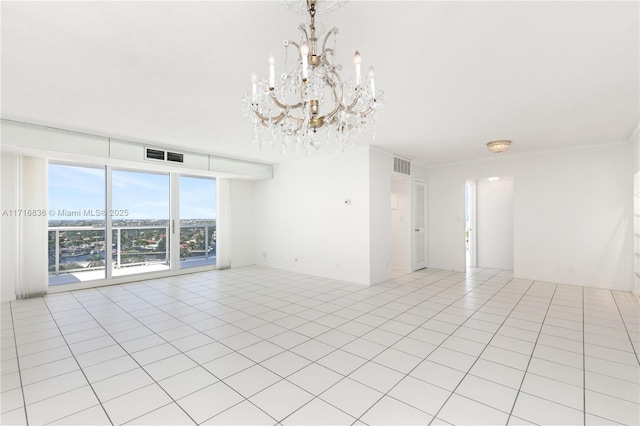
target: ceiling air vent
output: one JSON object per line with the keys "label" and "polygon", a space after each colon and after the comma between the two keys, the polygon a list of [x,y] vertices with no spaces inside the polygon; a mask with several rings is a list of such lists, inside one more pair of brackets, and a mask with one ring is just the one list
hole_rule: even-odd
{"label": "ceiling air vent", "polygon": [[149,148],[145,148],[145,159],[165,161],[165,151],[156,149]]}
{"label": "ceiling air vent", "polygon": [[167,154],[166,160],[172,162],[183,163],[184,161],[184,155],[180,153],[170,152],[165,153]]}
{"label": "ceiling air vent", "polygon": [[411,164],[410,160],[405,159],[398,157],[394,157],[393,171],[397,173],[403,174],[409,176],[411,175]]}

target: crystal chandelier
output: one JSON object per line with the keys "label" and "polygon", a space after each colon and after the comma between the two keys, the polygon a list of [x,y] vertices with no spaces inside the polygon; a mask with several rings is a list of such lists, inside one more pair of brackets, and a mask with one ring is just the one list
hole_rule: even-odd
{"label": "crystal chandelier", "polygon": [[[274,55],[269,56],[269,76],[259,80],[254,72],[251,77],[252,93],[243,97],[243,112],[253,126],[253,141],[261,146],[263,128],[271,145],[278,145],[284,154],[289,146],[302,149],[309,153],[320,148],[323,143],[335,142],[338,150],[352,147],[356,138],[370,128],[375,139],[375,126],[378,108],[383,107],[383,92],[375,88],[374,69],[370,66],[365,83],[361,74],[362,57],[357,50],[354,55],[354,74],[344,82],[340,74],[342,65],[335,63],[335,39],[338,29],[334,27],[323,36],[315,24],[316,0],[305,0],[310,18],[307,31],[303,23],[299,27],[301,37],[299,42],[287,40],[283,42],[285,50],[284,72],[276,79]],[[293,48],[293,64],[288,68],[287,63],[289,48]]]}

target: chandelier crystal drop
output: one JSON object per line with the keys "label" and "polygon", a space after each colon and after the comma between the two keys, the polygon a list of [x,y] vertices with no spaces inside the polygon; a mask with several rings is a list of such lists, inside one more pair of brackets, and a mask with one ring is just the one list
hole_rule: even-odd
{"label": "chandelier crystal drop", "polygon": [[[354,55],[354,72],[347,80],[343,80],[339,72],[343,67],[335,62],[335,37],[339,30],[334,27],[322,36],[315,24],[316,0],[306,0],[310,21],[307,29],[302,23],[299,27],[301,36],[299,41],[284,40],[285,56],[284,72],[276,79],[275,60],[272,53],[269,57],[268,77],[258,78],[255,73],[251,75],[251,94],[243,97],[243,112],[253,127],[253,141],[261,147],[263,130],[271,145],[278,145],[284,154],[289,146],[302,149],[309,153],[318,149],[324,144],[335,142],[339,151],[352,147],[357,136],[370,130],[374,139],[377,110],[384,105],[383,92],[375,87],[374,68],[370,67],[364,80],[361,74],[362,58],[357,50]],[[288,69],[287,60],[293,55],[293,63]]]}

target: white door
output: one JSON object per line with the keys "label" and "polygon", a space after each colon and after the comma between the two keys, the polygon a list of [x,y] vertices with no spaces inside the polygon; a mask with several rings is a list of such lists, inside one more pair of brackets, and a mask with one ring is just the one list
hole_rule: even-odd
{"label": "white door", "polygon": [[414,180],[413,197],[414,203],[413,226],[414,230],[413,237],[413,270],[416,271],[427,267],[427,238],[426,231],[427,193],[426,182],[417,180]]}

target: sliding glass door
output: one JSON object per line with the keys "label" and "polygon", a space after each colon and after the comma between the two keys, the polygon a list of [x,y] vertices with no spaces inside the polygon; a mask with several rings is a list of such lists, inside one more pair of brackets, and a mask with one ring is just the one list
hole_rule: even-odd
{"label": "sliding glass door", "polygon": [[212,266],[216,264],[216,180],[212,178],[189,176],[173,173],[158,173],[136,170],[113,169],[109,166],[91,167],[62,164],[49,164],[49,285],[88,281],[102,280],[152,272],[175,271],[186,268]]}
{"label": "sliding glass door", "polygon": [[180,176],[179,184],[180,202],[179,214],[180,218],[180,241],[179,245],[180,255],[180,268],[186,268],[216,264],[216,179],[185,176]]}
{"label": "sliding glass door", "polygon": [[49,285],[62,284],[81,281],[78,274],[82,274],[86,280],[104,279],[106,262],[105,231],[105,167],[90,167],[50,164],[48,171],[48,254]]}
{"label": "sliding glass door", "polygon": [[112,170],[112,194],[111,223],[113,252],[112,265],[112,276],[115,277],[132,274],[170,270],[170,175],[124,170]]}

